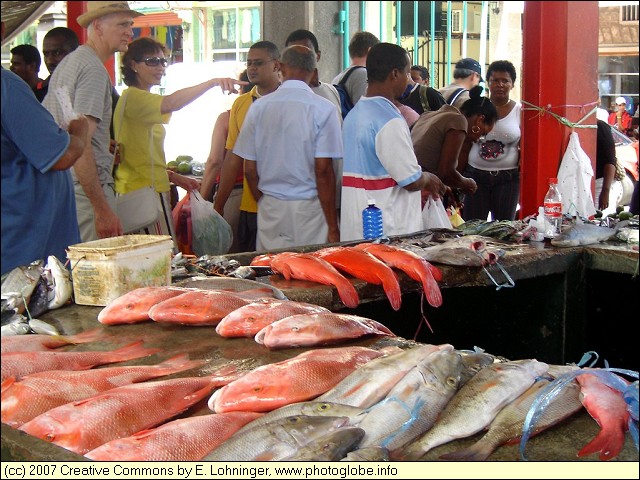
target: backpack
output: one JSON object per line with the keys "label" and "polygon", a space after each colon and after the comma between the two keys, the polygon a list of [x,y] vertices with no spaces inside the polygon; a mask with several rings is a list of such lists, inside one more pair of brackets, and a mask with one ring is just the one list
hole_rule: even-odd
{"label": "backpack", "polygon": [[357,68],[366,68],[362,66],[354,66],[347,70],[338,84],[333,85],[336,89],[338,93],[340,101],[342,118],[344,119],[349,112],[354,106],[354,105],[346,88],[345,85],[349,77]]}
{"label": "backpack", "polygon": [[461,87],[460,87],[453,92],[446,101],[447,104],[451,105],[455,104],[454,103],[462,92],[466,91],[466,89]]}

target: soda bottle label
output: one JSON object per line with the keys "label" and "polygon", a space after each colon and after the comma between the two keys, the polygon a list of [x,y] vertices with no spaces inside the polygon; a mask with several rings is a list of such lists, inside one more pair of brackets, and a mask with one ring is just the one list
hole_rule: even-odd
{"label": "soda bottle label", "polygon": [[556,218],[560,218],[562,215],[562,202],[544,202],[544,214],[550,217]]}

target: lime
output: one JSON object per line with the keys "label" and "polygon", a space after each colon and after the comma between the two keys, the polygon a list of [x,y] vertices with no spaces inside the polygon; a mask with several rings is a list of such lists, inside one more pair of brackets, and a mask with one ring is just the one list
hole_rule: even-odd
{"label": "lime", "polygon": [[601,218],[603,214],[604,213],[600,210],[596,210],[595,217],[596,218]]}
{"label": "lime", "polygon": [[187,162],[187,163],[192,161],[193,159],[193,157],[189,155],[179,155],[176,159],[176,160],[178,163]]}
{"label": "lime", "polygon": [[178,164],[177,168],[177,172],[181,174],[191,174],[191,164],[187,162],[182,162]]}
{"label": "lime", "polygon": [[620,213],[620,212],[624,211],[624,206],[619,205],[619,206],[616,207],[616,213]]}
{"label": "lime", "polygon": [[166,168],[173,171],[176,171],[179,164],[179,162],[175,161],[170,161],[166,163]]}
{"label": "lime", "polygon": [[627,211],[621,211],[618,215],[618,219],[621,220],[628,220],[633,217],[633,214],[631,212]]}

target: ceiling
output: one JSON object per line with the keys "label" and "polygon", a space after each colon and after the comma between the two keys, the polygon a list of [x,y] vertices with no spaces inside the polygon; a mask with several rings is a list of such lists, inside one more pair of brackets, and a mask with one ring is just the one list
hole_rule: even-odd
{"label": "ceiling", "polygon": [[5,37],[2,41],[2,46],[10,41],[22,31],[41,16],[55,2],[51,1],[1,1],[1,18],[5,25]]}

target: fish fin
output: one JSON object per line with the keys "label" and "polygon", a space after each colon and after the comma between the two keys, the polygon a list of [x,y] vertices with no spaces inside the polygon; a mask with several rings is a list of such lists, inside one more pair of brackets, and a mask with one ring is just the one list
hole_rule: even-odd
{"label": "fish fin", "polygon": [[124,361],[142,357],[152,355],[161,351],[161,349],[157,348],[148,348],[143,346],[144,341],[140,340],[129,344],[111,352],[115,357],[120,359],[114,361]]}
{"label": "fish fin", "polygon": [[434,279],[439,282],[442,281],[442,274],[441,270],[426,260],[424,260],[425,263],[427,268],[431,273]]}
{"label": "fish fin", "polygon": [[350,281],[345,279],[346,281],[339,284],[335,285],[338,291],[339,296],[344,305],[350,308],[357,308],[360,302],[358,294],[353,285]]}
{"label": "fish fin", "polygon": [[3,381],[2,382],[0,386],[0,392],[3,392],[10,387],[15,383],[16,383],[16,378],[12,376],[10,377],[9,377]]}
{"label": "fish fin", "polygon": [[154,366],[165,375],[173,373],[182,372],[190,369],[199,367],[205,364],[205,360],[189,360],[189,355],[185,353],[174,356]]}
{"label": "fish fin", "polygon": [[577,453],[578,457],[586,456],[600,451],[599,460],[609,460],[616,457],[620,452],[624,444],[624,432],[620,429],[614,429],[610,430],[602,430],[585,446]]}
{"label": "fish fin", "polygon": [[441,291],[436,281],[431,272],[427,269],[422,273],[421,278],[426,299],[429,304],[434,307],[441,307],[443,300]]}
{"label": "fish fin", "polygon": [[440,459],[458,461],[485,461],[494,451],[491,445],[487,442],[482,443],[477,441],[476,443],[467,448],[444,454],[439,456]]}
{"label": "fish fin", "polygon": [[395,273],[391,272],[393,278],[387,278],[382,280],[383,288],[393,310],[397,311],[400,309],[402,300],[402,295],[400,287],[398,281],[397,277]]}

